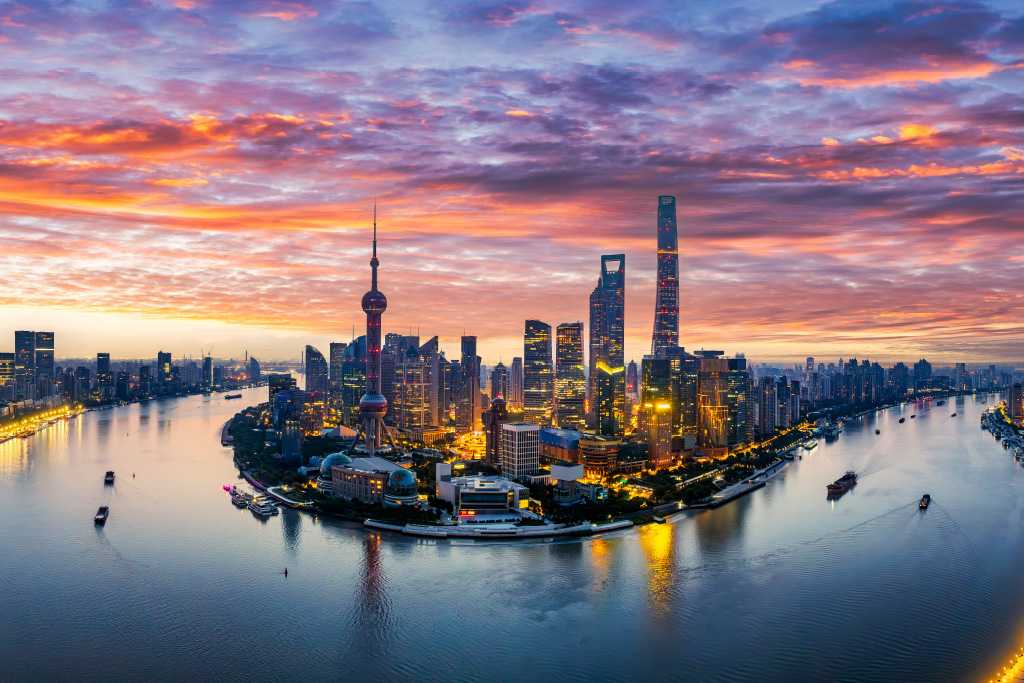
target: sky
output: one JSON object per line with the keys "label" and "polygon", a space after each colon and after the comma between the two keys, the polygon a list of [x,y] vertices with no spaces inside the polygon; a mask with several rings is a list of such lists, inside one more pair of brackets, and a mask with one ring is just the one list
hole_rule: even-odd
{"label": "sky", "polygon": [[476,334],[485,364],[522,354],[523,320],[585,321],[602,254],[626,254],[626,359],[648,354],[653,323],[657,195],[677,196],[680,255],[680,345],[744,353],[753,360],[839,359],[1024,362],[1024,9],[1016,2],[644,2],[551,0],[319,2],[179,0],[96,2],[0,2],[0,335],[0,350],[13,350],[13,329],[54,329],[58,356],[153,357],[158,347],[182,355],[296,357],[305,345],[348,340],[366,324],[358,303],[367,286],[373,205],[377,201],[381,289],[389,299],[383,331],[438,335],[450,358],[459,357],[459,335]]}

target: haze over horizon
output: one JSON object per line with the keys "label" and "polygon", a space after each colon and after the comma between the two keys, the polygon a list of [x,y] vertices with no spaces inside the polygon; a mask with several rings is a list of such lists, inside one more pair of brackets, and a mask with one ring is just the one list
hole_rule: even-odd
{"label": "haze over horizon", "polygon": [[521,355],[524,319],[585,323],[601,254],[626,254],[626,360],[649,353],[654,304],[656,199],[661,193],[678,197],[681,346],[745,353],[752,361],[857,358],[1022,364],[1024,109],[1024,13],[1010,2],[714,3],[648,2],[378,2],[142,0],[129,2],[0,4],[0,43],[5,54],[0,89],[0,281],[6,294],[0,312],[5,328],[54,330],[58,356],[152,357],[160,347],[179,357],[213,345],[214,356],[296,357],[307,342],[321,349],[366,330],[359,299],[368,286],[372,204],[377,197],[385,333],[419,329],[423,339],[437,334],[452,359],[463,331],[476,335],[486,365]]}

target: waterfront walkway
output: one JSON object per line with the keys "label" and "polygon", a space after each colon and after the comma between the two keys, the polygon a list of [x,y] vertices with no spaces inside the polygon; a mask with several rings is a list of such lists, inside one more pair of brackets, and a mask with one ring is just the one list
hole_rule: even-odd
{"label": "waterfront walkway", "polygon": [[233,436],[229,434],[229,430],[233,422],[233,417],[223,425],[221,435],[221,440],[222,446],[232,446],[234,442]]}

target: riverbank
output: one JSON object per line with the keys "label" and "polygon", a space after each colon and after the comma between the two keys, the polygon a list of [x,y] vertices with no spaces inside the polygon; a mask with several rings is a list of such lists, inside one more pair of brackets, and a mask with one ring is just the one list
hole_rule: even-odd
{"label": "riverbank", "polygon": [[228,433],[232,425],[234,419],[232,416],[223,426],[221,432],[221,445],[226,447],[233,446],[234,442],[234,437]]}

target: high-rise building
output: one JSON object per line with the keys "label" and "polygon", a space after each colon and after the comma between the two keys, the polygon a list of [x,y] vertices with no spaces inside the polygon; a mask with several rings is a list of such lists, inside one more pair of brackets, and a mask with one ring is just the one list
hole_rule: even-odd
{"label": "high-rise building", "polygon": [[626,380],[626,395],[629,400],[636,402],[640,400],[641,383],[640,378],[639,369],[635,361],[631,360],[627,365]]}
{"label": "high-rise building", "polygon": [[1011,420],[1020,423],[1024,420],[1024,390],[1021,383],[1014,383],[1010,388],[1007,404],[1007,413]]}
{"label": "high-rise building", "polygon": [[[590,341],[589,358],[590,376],[588,384],[589,410],[596,411],[597,381],[600,374],[595,370],[601,363],[610,368],[624,368],[624,318],[625,254],[601,256],[601,274],[596,287],[590,296]],[[622,393],[614,398],[618,413],[622,415],[625,411],[625,382],[623,376]]]}
{"label": "high-rise building", "polygon": [[926,389],[931,388],[932,372],[932,367],[930,363],[924,359],[922,359],[914,364],[914,384],[915,392],[919,392]]}
{"label": "high-rise building", "polygon": [[524,339],[524,379],[523,384],[524,420],[539,425],[550,425],[553,405],[553,382],[551,332],[551,326],[538,320],[526,320]]}
{"label": "high-rise building", "polygon": [[35,399],[34,383],[35,371],[35,331],[21,331],[15,331],[15,379],[17,383],[17,398]]}
{"label": "high-rise building", "polygon": [[510,397],[507,401],[510,408],[521,411],[523,402],[523,376],[524,372],[523,365],[523,359],[520,357],[514,357],[510,367],[509,378],[509,387]]}
{"label": "high-rise building", "polygon": [[729,442],[729,368],[727,359],[713,358],[703,358],[698,376],[698,446],[704,455],[715,457],[727,454]]}
{"label": "high-rise building", "polygon": [[138,374],[139,378],[138,389],[138,395],[143,398],[148,398],[151,394],[151,387],[150,368],[147,364],[139,367]]}
{"label": "high-rise building", "polygon": [[328,392],[330,387],[329,372],[329,367],[326,360],[321,352],[310,344],[305,347],[305,391],[312,393],[324,393]]}
{"label": "high-rise building", "polygon": [[458,391],[456,403],[456,426],[463,431],[478,431],[481,427],[482,401],[480,387],[480,358],[477,354],[477,336],[463,336],[461,340],[460,387]]}
{"label": "high-rise building", "polygon": [[678,346],[679,290],[676,201],[674,196],[659,196],[657,215],[657,291],[652,342],[652,355],[659,356],[664,348]]}
{"label": "high-rise building", "polygon": [[269,404],[273,407],[276,395],[280,393],[287,393],[297,388],[296,379],[289,373],[283,374],[272,374],[268,375],[268,390]]}
{"label": "high-rise building", "polygon": [[805,372],[809,374],[814,371],[814,367],[815,359],[812,357],[808,356],[806,359]]}
{"label": "high-rise building", "polygon": [[99,387],[112,387],[114,384],[114,378],[110,368],[110,353],[97,353],[96,364],[96,382]]}
{"label": "high-rise building", "polygon": [[776,387],[775,377],[767,376],[760,379],[757,391],[757,415],[758,435],[762,437],[772,436],[776,429],[777,406]]}
{"label": "high-rise building", "polygon": [[491,399],[500,398],[507,400],[509,393],[509,375],[507,367],[500,361],[491,372],[490,383]]}
{"label": "high-rise building", "polygon": [[648,468],[657,470],[671,466],[672,458],[671,446],[672,442],[672,406],[668,403],[645,403],[640,406],[638,414],[638,428],[641,440],[648,445]]}
{"label": "high-rise building", "polygon": [[621,436],[624,430],[624,414],[619,405],[618,398],[624,395],[625,383],[625,368],[621,366],[613,368],[603,363],[599,363],[596,368],[597,385],[595,394],[597,427],[599,434],[614,437]]}
{"label": "high-rise building", "polygon": [[214,383],[213,378],[213,370],[212,357],[209,355],[205,355],[202,360],[202,386],[208,389],[212,387]]}
{"label": "high-rise building", "polygon": [[366,352],[366,392],[359,401],[360,425],[351,451],[356,450],[361,434],[365,442],[365,454],[370,457],[382,450],[385,438],[390,443],[392,448],[396,448],[392,437],[383,420],[387,410],[387,401],[380,391],[381,318],[387,307],[387,301],[385,295],[377,289],[377,270],[379,263],[376,252],[377,248],[375,209],[374,210],[373,239],[373,248],[371,260],[371,289],[362,297],[361,306],[367,317]]}
{"label": "high-rise building", "polygon": [[410,345],[400,362],[396,362],[395,379],[397,403],[394,408],[396,425],[407,430],[419,429],[431,424],[431,398],[430,365],[422,360],[417,348]]}
{"label": "high-rise building", "polygon": [[170,352],[163,352],[162,350],[158,352],[157,361],[157,381],[162,390],[170,383],[172,376],[172,356]]}
{"label": "high-rise building", "polygon": [[582,429],[585,425],[585,414],[586,382],[583,363],[583,322],[560,324],[556,330],[555,403],[555,421],[558,427],[568,429]]}
{"label": "high-rise building", "polygon": [[331,342],[329,346],[329,388],[331,393],[336,396],[340,396],[343,384],[343,365],[347,344],[343,342]]}
{"label": "high-rise building", "polygon": [[540,427],[534,423],[505,423],[501,426],[502,432],[501,457],[502,461],[502,475],[510,479],[521,479],[527,475],[535,474],[539,468],[539,439]]}
{"label": "high-rise building", "polygon": [[255,384],[261,382],[261,370],[259,362],[254,357],[250,357],[248,361],[247,372],[247,378],[249,382]]}
{"label": "high-rise building", "polygon": [[503,437],[502,430],[502,425],[508,422],[509,418],[506,401],[501,396],[492,399],[490,409],[483,416],[485,436],[485,452],[484,461],[491,465],[498,466],[502,465],[501,452],[501,446]]}
{"label": "high-rise building", "polygon": [[47,396],[52,395],[55,371],[54,348],[54,332],[35,332],[35,345],[34,374],[39,392]]}

